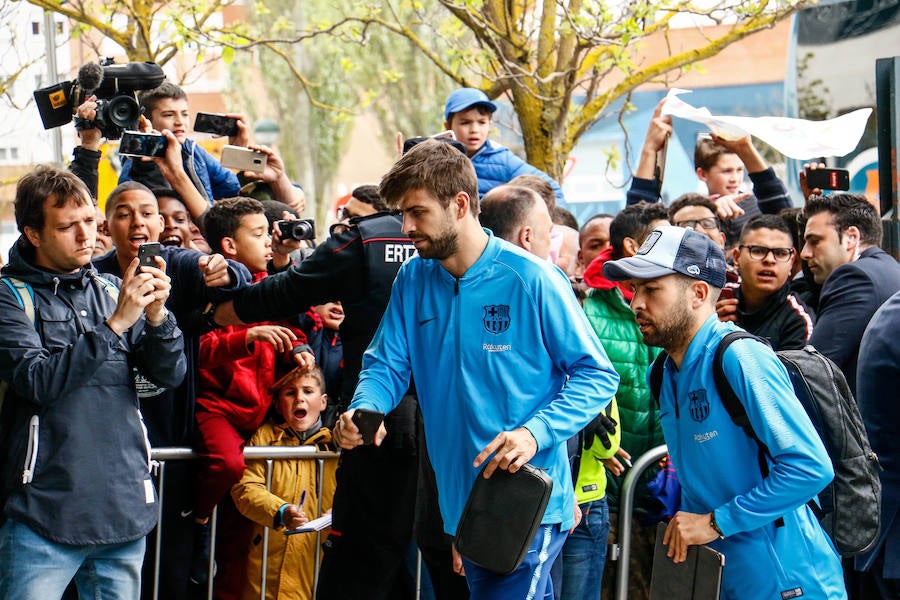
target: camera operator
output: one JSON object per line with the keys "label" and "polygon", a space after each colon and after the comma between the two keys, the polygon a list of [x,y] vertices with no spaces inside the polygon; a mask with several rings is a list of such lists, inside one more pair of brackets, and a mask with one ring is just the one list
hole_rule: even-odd
{"label": "camera operator", "polygon": [[[85,183],[95,203],[97,203],[98,177],[98,167],[101,155],[102,132],[96,128],[76,128],[81,143],[73,149],[73,159],[70,165],[69,170]],[[86,122],[94,122],[97,106],[97,97],[92,95],[76,108],[76,117],[80,120]]]}

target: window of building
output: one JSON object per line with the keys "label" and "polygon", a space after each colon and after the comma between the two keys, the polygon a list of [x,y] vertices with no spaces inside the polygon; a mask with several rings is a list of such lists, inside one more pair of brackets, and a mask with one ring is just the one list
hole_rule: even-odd
{"label": "window of building", "polygon": [[32,23],[32,33],[35,35],[40,35],[40,23],[36,21],[35,21],[33,22]]}

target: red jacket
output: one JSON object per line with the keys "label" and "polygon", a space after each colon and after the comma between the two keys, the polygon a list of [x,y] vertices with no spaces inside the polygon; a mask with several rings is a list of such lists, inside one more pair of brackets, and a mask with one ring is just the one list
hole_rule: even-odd
{"label": "red jacket", "polygon": [[[223,327],[204,334],[201,338],[199,360],[199,378],[197,402],[198,409],[223,415],[237,430],[252,433],[262,424],[271,404],[271,397],[268,390],[275,381],[296,365],[292,357],[302,345],[309,352],[306,335],[295,325],[281,321]],[[261,325],[282,325],[290,328],[298,338],[294,340],[292,350],[277,356],[273,345],[268,343],[253,343],[249,349],[246,342],[248,329]],[[254,282],[264,277],[263,273],[254,275]]]}

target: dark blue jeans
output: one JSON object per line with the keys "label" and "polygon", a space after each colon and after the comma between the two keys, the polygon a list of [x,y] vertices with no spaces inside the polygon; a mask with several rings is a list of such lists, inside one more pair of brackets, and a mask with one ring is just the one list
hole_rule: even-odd
{"label": "dark blue jeans", "polygon": [[583,514],[581,522],[568,537],[559,556],[553,566],[551,572],[555,600],[599,600],[602,576],[607,550],[607,544],[610,527],[607,499],[603,498],[598,500],[580,505]]}

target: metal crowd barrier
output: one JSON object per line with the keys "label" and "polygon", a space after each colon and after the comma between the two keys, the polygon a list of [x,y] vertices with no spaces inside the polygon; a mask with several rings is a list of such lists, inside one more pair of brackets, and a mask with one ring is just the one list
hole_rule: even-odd
{"label": "metal crowd barrier", "polygon": [[635,491],[640,477],[647,468],[654,465],[668,453],[667,445],[661,445],[651,449],[634,461],[633,466],[626,475],[621,490],[617,538],[612,545],[610,552],[611,560],[618,560],[615,599],[620,600],[627,600],[631,544],[631,533]]}
{"label": "metal crowd barrier", "polygon": [[[273,464],[275,460],[294,459],[317,460],[318,475],[317,494],[318,501],[317,514],[322,512],[322,501],[321,487],[324,477],[324,459],[338,457],[341,453],[319,451],[313,446],[283,447],[255,447],[249,446],[244,449],[245,460],[266,460],[266,489],[270,491]],[[192,460],[200,457],[190,448],[173,447],[171,448],[156,448],[151,451],[151,459],[157,463],[158,489],[158,509],[159,521],[156,529],[152,600],[158,600],[160,567],[160,556],[163,532],[162,514],[163,510],[166,462],[172,460]],[[208,567],[207,599],[212,600],[215,556],[217,509],[214,509],[211,518],[210,561]],[[262,545],[262,576],[260,595],[261,600],[265,600],[266,590],[267,557],[269,528],[265,527]],[[314,591],[318,581],[321,540],[321,532],[316,532]]]}
{"label": "metal crowd barrier", "polygon": [[[615,600],[627,600],[631,538],[631,524],[633,512],[635,491],[639,478],[646,469],[655,464],[668,453],[667,445],[659,445],[636,459],[624,480],[621,494],[617,540],[611,545],[609,558],[618,561]],[[266,489],[271,490],[271,479],[274,460],[299,458],[318,461],[318,486],[322,485],[325,459],[339,456],[340,452],[322,452],[311,446],[287,447],[255,447],[249,446],[244,449],[245,460],[266,460]],[[191,460],[199,458],[192,448],[157,448],[152,450],[151,457],[158,465],[159,524],[156,529],[152,600],[158,600],[161,543],[163,534],[162,515],[164,496],[166,462],[172,460]],[[207,599],[212,600],[216,534],[217,509],[213,510],[211,518],[211,547],[208,571]],[[265,600],[266,588],[267,557],[269,528],[265,527],[262,545],[262,576],[260,598]],[[321,539],[321,532],[317,532],[315,564],[314,590],[317,585],[318,579]],[[421,594],[421,555],[419,555],[416,576],[416,598]],[[322,495],[319,487],[317,494],[319,504],[317,514],[322,512]]]}

